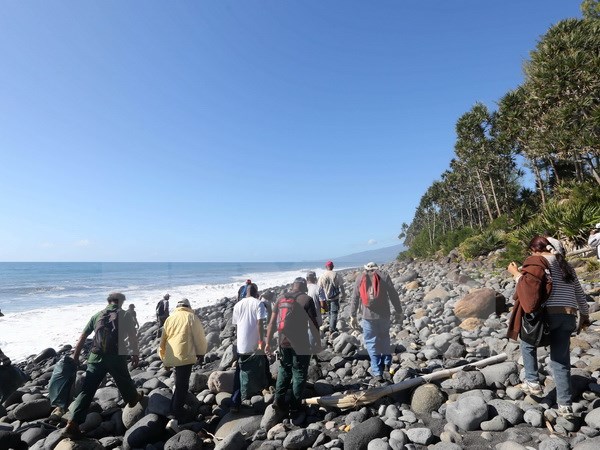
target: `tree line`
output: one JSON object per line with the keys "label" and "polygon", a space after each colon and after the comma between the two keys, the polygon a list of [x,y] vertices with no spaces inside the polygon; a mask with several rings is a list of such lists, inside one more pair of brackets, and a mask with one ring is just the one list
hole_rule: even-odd
{"label": "tree line", "polygon": [[[584,16],[580,19],[569,18],[554,25],[540,39],[524,66],[524,83],[503,95],[494,111],[479,102],[457,119],[454,157],[439,179],[433,182],[422,196],[411,224],[403,224],[399,238],[404,240],[409,256],[429,256],[440,250],[446,250],[470,237],[491,229],[511,231],[528,224],[536,214],[565,200],[571,203],[564,208],[573,208],[572,195],[578,188],[580,223],[573,229],[565,230],[560,217],[555,224],[549,219],[532,227],[552,228],[575,245],[582,239],[578,235],[595,220],[600,221],[600,212],[593,202],[600,203],[600,0],[586,0],[580,5]],[[525,168],[529,169],[535,181],[534,189],[522,186]]]}

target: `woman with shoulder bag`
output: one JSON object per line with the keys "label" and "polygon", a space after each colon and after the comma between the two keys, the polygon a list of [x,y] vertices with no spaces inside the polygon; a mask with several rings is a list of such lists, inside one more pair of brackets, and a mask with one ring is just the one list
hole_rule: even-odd
{"label": "woman with shoulder bag", "polygon": [[[517,340],[521,327],[522,316],[541,307],[545,307],[547,326],[549,330],[551,369],[556,387],[558,410],[559,415],[568,418],[573,418],[570,378],[570,336],[575,331],[579,331],[589,324],[589,310],[585,295],[573,268],[566,260],[563,254],[556,250],[547,237],[537,236],[530,241],[528,248],[531,254],[525,261],[521,271],[513,261],[507,268],[517,281],[517,287],[515,297],[515,305],[509,321],[508,337]],[[536,346],[519,339],[525,371],[525,380],[521,387],[526,394],[539,396],[543,395],[543,389],[539,382],[537,351]],[[537,292],[527,290],[544,279],[544,273],[548,268],[552,283],[551,292],[544,304],[540,306]],[[577,325],[577,317],[578,311],[580,316],[579,327]]]}

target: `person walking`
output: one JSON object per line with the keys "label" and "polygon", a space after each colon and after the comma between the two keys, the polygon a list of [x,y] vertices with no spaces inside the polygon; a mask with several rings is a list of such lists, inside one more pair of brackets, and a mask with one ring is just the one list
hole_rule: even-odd
{"label": "person walking", "polygon": [[593,248],[597,248],[597,256],[599,260],[600,258],[600,223],[597,223],[594,228],[590,232],[590,234],[588,240],[588,245]]}
{"label": "person walking", "polygon": [[166,427],[177,433],[179,432],[178,423],[185,419],[185,411],[184,407],[189,387],[189,382],[193,365],[199,361],[207,352],[207,343],[204,330],[200,320],[191,308],[189,300],[184,298],[178,302],[175,311],[166,319],[161,339],[158,354],[166,367],[173,367],[175,375],[175,390],[171,400],[169,421]]}
{"label": "person walking", "polygon": [[130,315],[134,322],[136,329],[139,329],[139,323],[137,319],[137,315],[135,309],[135,305],[133,304],[129,304],[127,312]]}
{"label": "person walking", "polygon": [[[552,281],[552,291],[543,306],[545,307],[547,324],[550,332],[550,366],[556,387],[558,410],[559,415],[569,419],[573,417],[570,377],[571,370],[570,355],[570,335],[575,331],[579,331],[589,324],[589,309],[585,295],[573,268],[544,236],[535,236],[527,246],[531,254],[524,262],[521,271],[514,261],[508,266],[508,270],[517,280],[517,291],[524,293],[531,291],[531,295],[515,295],[515,305],[509,321],[507,337],[517,340],[521,329],[521,318],[524,313],[537,310],[533,303],[538,295],[540,284],[548,270]],[[527,395],[543,396],[543,389],[539,382],[537,351],[535,346],[520,340],[521,353],[525,370],[525,379],[521,387]],[[520,287],[521,283],[531,284],[535,290],[526,290]],[[577,324],[577,315],[579,311],[579,330]]]}
{"label": "person walking", "polygon": [[326,302],[329,313],[329,328],[330,332],[337,331],[338,314],[340,306],[340,301],[344,301],[346,297],[342,276],[334,270],[334,263],[331,261],[327,261],[325,265],[325,271],[320,277],[318,281],[319,294],[322,301]]}
{"label": "person walking", "polygon": [[258,289],[255,284],[251,284],[246,291],[246,297],[237,302],[234,306],[232,318],[232,324],[236,326],[237,332],[237,342],[238,360],[234,382],[234,392],[232,398],[232,411],[238,411],[241,404],[248,404],[252,395],[260,393],[267,383],[264,365],[268,367],[264,353],[264,329],[267,313],[264,303],[258,299]]}
{"label": "person walking", "polygon": [[365,345],[370,358],[371,372],[376,382],[380,383],[384,381],[383,375],[384,371],[389,373],[392,360],[390,348],[390,336],[391,314],[390,303],[394,308],[396,322],[402,324],[403,316],[399,296],[389,275],[380,269],[376,263],[370,262],[364,266],[364,270],[361,275],[357,277],[352,295],[351,310],[351,319],[350,323],[352,328],[358,328],[357,312],[360,304],[361,309],[363,334]]}
{"label": "person walking", "polygon": [[169,316],[169,302],[170,294],[166,293],[163,297],[156,305],[156,311],[157,321],[159,328],[163,327],[166,320]]}
{"label": "person walking", "polygon": [[320,346],[317,346],[317,342],[321,343],[321,325],[323,325],[323,317],[321,313],[321,301],[319,297],[319,287],[316,273],[312,271],[306,272],[306,285],[308,289],[307,295],[312,298],[315,305],[315,310],[317,313],[317,332],[319,333],[318,340],[312,333],[312,329],[309,329],[310,333],[309,332],[311,352],[316,356],[321,350]]}
{"label": "person walking", "polygon": [[294,280],[290,291],[283,294],[274,305],[272,317],[268,325],[265,352],[271,354],[271,340],[275,332],[278,332],[280,359],[280,366],[277,378],[273,407],[281,413],[286,407],[286,394],[291,386],[291,398],[289,404],[289,413],[295,425],[300,425],[304,418],[301,409],[303,391],[306,383],[311,354],[311,347],[309,339],[310,329],[318,337],[315,305],[313,299],[307,295],[307,283],[304,278],[299,277]]}
{"label": "person walking", "polygon": [[130,375],[127,365],[129,355],[131,356],[132,368],[138,367],[139,359],[138,337],[132,318],[121,308],[126,298],[124,294],[117,292],[109,293],[107,298],[108,306],[91,317],[84,329],[73,351],[73,359],[78,365],[81,352],[88,336],[93,333],[92,347],[87,359],[87,368],[81,392],[73,402],[69,408],[72,412],[72,419],[68,421],[65,430],[65,434],[75,438],[82,436],[79,425],[85,421],[88,409],[100,384],[108,373],[111,375],[124,401],[131,407],[138,403],[141,398]]}

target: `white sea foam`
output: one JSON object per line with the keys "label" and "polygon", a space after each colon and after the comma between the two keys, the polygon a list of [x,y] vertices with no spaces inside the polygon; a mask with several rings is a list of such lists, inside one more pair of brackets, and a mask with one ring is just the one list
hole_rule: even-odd
{"label": "white sea foam", "polygon": [[[88,297],[83,295],[79,304],[61,305],[60,298],[55,299],[54,306],[43,309],[35,309],[12,313],[8,313],[0,319],[0,348],[15,362],[20,361],[49,347],[57,349],[66,344],[75,345],[85,325],[91,316],[107,304],[102,301],[89,302]],[[139,324],[155,320],[155,305],[167,291],[171,295],[170,304],[173,309],[180,298],[188,298],[194,309],[211,304],[223,298],[236,296],[240,285],[249,277],[262,290],[290,283],[298,276],[305,276],[308,270],[314,270],[319,275],[323,270],[306,268],[306,270],[299,270],[264,273],[248,273],[235,278],[233,283],[212,285],[208,284],[186,285],[159,289],[141,290],[136,286],[123,291],[127,298],[124,308],[134,302]]]}

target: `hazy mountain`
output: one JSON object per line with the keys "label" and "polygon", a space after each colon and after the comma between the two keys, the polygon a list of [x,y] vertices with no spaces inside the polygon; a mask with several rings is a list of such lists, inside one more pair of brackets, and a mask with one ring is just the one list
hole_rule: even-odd
{"label": "hazy mountain", "polygon": [[400,244],[392,246],[378,249],[365,251],[335,258],[334,261],[338,266],[343,263],[346,264],[354,264],[363,265],[371,261],[381,264],[382,263],[386,263],[395,260],[398,254],[406,248],[401,244]]}

